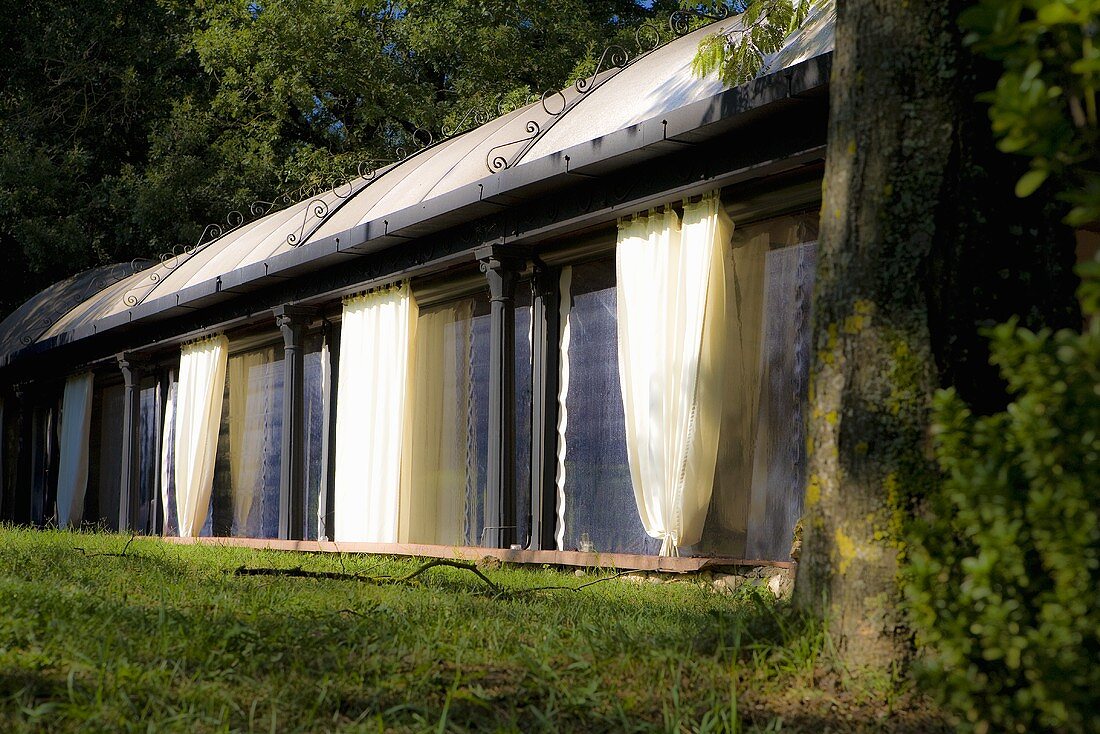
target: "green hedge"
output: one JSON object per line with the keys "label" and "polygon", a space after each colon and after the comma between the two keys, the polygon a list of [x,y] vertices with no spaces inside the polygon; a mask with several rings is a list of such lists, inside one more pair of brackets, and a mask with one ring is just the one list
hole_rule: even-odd
{"label": "green hedge", "polygon": [[1008,382],[1014,400],[1004,413],[975,417],[953,390],[940,392],[935,402],[935,449],[944,480],[929,499],[928,512],[916,525],[910,557],[909,605],[927,681],[960,716],[962,726],[973,731],[1100,731],[1100,263],[1091,263],[1080,270],[1084,280],[1081,295],[1088,324],[1082,334],[1068,330],[1032,332],[1010,322],[991,330],[992,359]]}

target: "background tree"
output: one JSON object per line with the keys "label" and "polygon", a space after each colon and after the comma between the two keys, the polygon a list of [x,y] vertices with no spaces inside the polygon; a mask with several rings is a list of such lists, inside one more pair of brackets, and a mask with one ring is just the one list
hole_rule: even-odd
{"label": "background tree", "polygon": [[418,127],[439,137],[442,127],[470,126],[470,108],[495,111],[499,103],[517,105],[546,89],[563,87],[610,42],[627,38],[639,23],[668,15],[675,2],[497,0],[286,0],[264,3],[241,0],[108,0],[88,6],[55,0],[30,4],[0,0],[0,150],[0,312],[6,312],[50,282],[93,265],[152,255],[196,240],[206,223],[221,221],[228,211],[305,186],[328,186],[366,159],[391,160],[397,147],[413,148]]}

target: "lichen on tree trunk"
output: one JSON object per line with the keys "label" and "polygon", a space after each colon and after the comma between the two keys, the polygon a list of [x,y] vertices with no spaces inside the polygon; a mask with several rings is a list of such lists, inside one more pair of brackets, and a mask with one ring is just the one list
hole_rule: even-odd
{"label": "lichen on tree trunk", "polygon": [[996,70],[983,66],[964,49],[956,18],[965,2],[922,3],[887,0],[840,0],[830,95],[830,119],[814,309],[814,358],[810,385],[809,448],[803,549],[795,593],[798,605],[826,618],[830,632],[847,667],[888,672],[907,662],[911,645],[900,600],[905,525],[936,476],[928,440],[931,398],[936,388],[953,383],[967,399],[987,410],[1004,402],[1004,390],[989,366],[980,327],[1020,312],[1031,323],[1072,324],[1072,237],[1042,195],[1020,202],[1011,192],[1022,165],[994,149],[984,109],[974,97],[994,84]]}

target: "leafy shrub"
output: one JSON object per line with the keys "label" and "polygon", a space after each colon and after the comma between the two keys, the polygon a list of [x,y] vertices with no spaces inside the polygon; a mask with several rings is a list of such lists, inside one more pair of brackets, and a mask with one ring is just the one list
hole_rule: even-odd
{"label": "leafy shrub", "polygon": [[1004,413],[975,417],[953,390],[942,391],[935,401],[934,448],[945,479],[929,499],[927,516],[915,527],[908,591],[911,615],[924,656],[923,673],[944,700],[959,713],[963,727],[976,731],[1100,731],[1100,261],[1083,266],[1081,298],[1088,321],[1083,334],[1068,330],[1031,332],[1010,321],[991,330],[993,360],[1007,381],[1014,400]]}

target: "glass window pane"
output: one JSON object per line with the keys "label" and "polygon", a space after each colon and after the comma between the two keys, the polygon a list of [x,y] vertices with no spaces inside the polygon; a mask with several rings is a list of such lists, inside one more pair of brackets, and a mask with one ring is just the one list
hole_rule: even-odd
{"label": "glass window pane", "polygon": [[571,277],[571,301],[568,314],[568,386],[564,408],[566,414],[564,486],[564,508],[558,509],[565,522],[558,530],[559,549],[576,551],[586,539],[594,551],[643,554],[657,554],[661,544],[646,534],[639,517],[631,481],[626,448],[625,423],[618,371],[616,299],[614,259],[609,259],[573,267]]}
{"label": "glass window pane", "polygon": [[225,391],[215,467],[210,518],[212,534],[218,536],[261,538],[279,538],[279,485],[283,382],[282,347],[272,347],[229,355]]}
{"label": "glass window pane", "polygon": [[161,414],[159,397],[160,393],[158,385],[154,384],[142,388],[139,395],[140,407],[139,433],[138,437],[140,462],[139,481],[140,490],[137,526],[143,534],[153,534],[157,532],[158,503],[157,492],[157,471],[159,463],[159,438],[160,426],[163,421]]}
{"label": "glass window pane", "polygon": [[[490,316],[488,299],[482,295],[421,308],[417,326],[411,470],[413,500],[403,519],[410,542],[452,545],[496,545],[496,509],[485,506],[488,461]],[[517,288],[515,377],[516,393],[516,427],[517,541],[526,543],[530,500],[530,425],[531,397],[530,295],[525,283]]]}
{"label": "glass window pane", "polygon": [[122,446],[124,415],[124,388],[120,384],[97,389],[93,401],[92,429],[89,440],[89,468],[88,485],[85,496],[84,521],[90,523],[98,524],[109,530],[118,530],[123,455]]}
{"label": "glass window pane", "polygon": [[730,293],[726,396],[712,501],[700,543],[681,552],[694,555],[725,556],[766,560],[788,560],[794,525],[801,514],[805,463],[804,410],[809,371],[810,329],[809,312],[816,261],[817,215],[809,213],[776,218],[737,228],[733,239]]}
{"label": "glass window pane", "polygon": [[323,349],[321,337],[307,339],[304,360],[305,483],[306,491],[304,525],[301,536],[309,541],[331,536],[319,523],[319,512],[321,504],[321,494],[324,489],[328,425],[325,404],[327,397],[327,377],[330,366],[327,349]]}
{"label": "glass window pane", "polygon": [[179,536],[178,516],[175,499],[175,465],[174,442],[175,432],[174,417],[177,405],[178,385],[177,380],[171,379],[168,384],[165,413],[163,421],[161,450],[162,454],[161,478],[162,506],[164,517],[162,532],[164,536]]}

